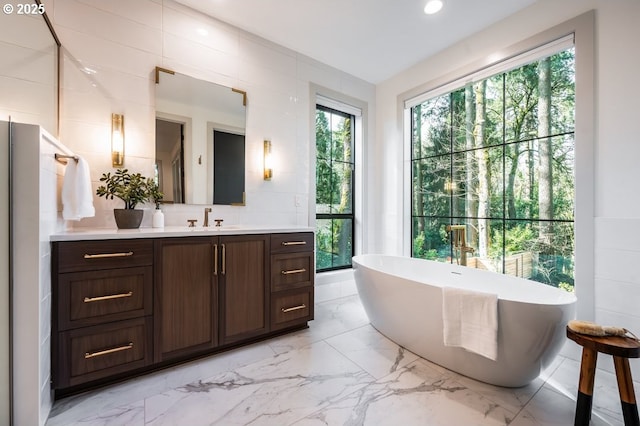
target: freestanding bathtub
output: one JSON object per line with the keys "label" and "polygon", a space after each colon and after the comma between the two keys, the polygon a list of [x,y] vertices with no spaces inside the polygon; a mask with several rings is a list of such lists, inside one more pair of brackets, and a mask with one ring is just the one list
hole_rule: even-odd
{"label": "freestanding bathtub", "polygon": [[[372,254],[354,256],[353,264],[358,292],[372,326],[399,345],[432,362],[463,375],[491,384],[508,387],[521,387],[535,379],[553,360],[566,340],[564,336],[566,323],[574,318],[576,298],[572,293],[525,279],[450,264],[412,258]],[[495,361],[458,347],[445,346],[443,341],[442,288],[446,286],[498,294],[498,353]]]}

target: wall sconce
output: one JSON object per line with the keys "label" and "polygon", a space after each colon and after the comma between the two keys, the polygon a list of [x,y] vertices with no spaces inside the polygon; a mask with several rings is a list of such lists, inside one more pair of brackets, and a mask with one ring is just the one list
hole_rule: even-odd
{"label": "wall sconce", "polygon": [[449,193],[453,193],[456,192],[457,188],[457,186],[456,182],[452,182],[448,177],[445,182],[444,187],[445,192]]}
{"label": "wall sconce", "polygon": [[122,167],[124,164],[124,119],[123,115],[114,113],[112,116],[112,135],[111,139],[112,147],[112,167]]}
{"label": "wall sconce", "polygon": [[273,172],[272,167],[272,153],[271,155],[272,145],[270,140],[264,140],[264,180],[271,180]]}

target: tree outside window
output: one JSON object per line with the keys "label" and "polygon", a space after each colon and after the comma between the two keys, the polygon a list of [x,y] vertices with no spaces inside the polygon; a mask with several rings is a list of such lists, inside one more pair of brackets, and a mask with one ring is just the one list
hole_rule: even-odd
{"label": "tree outside window", "polygon": [[351,267],[351,259],[353,255],[354,194],[353,189],[354,153],[354,116],[322,106],[318,106],[316,112],[316,271],[325,271]]}
{"label": "tree outside window", "polygon": [[573,289],[574,263],[574,201],[575,69],[573,48],[512,70],[472,83],[451,92],[428,100],[411,108],[412,152],[412,256],[422,258],[455,263],[463,263],[467,266],[520,276],[569,290]]}

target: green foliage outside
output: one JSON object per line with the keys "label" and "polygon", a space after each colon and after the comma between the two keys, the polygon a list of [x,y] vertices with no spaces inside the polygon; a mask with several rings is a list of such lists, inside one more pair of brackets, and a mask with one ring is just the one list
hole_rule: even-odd
{"label": "green foliage outside", "polygon": [[316,271],[324,270],[350,266],[353,252],[352,230],[353,222],[353,199],[352,188],[353,156],[353,143],[352,120],[350,116],[325,109],[317,109],[316,117],[316,212],[318,216],[316,230]]}
{"label": "green foliage outside", "polygon": [[412,255],[416,257],[455,262],[460,254],[453,249],[445,228],[449,224],[466,224],[466,244],[474,249],[468,256],[483,259],[483,265],[500,272],[509,272],[509,265],[518,257],[526,260],[526,268],[529,278],[565,289],[573,288],[574,260],[574,132],[575,88],[574,53],[571,49],[426,101],[412,108]]}
{"label": "green foliage outside", "polygon": [[414,238],[413,247],[413,257],[430,260],[438,260],[439,255],[437,249],[425,249],[425,237],[424,233],[420,233],[417,237]]}

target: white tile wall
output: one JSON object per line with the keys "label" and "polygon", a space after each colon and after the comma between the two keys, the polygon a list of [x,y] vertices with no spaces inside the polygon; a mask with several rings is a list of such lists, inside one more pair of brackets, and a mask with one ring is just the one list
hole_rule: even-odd
{"label": "white tile wall", "polygon": [[[40,124],[52,132],[57,132],[56,117],[55,113],[57,97],[54,72],[43,72],[43,70],[55,70],[55,44],[42,17],[2,13],[0,17],[0,73],[0,120],[8,121],[9,117],[14,121],[26,123]],[[13,4],[15,8],[20,1],[12,0],[7,0],[3,4]]]}
{"label": "white tile wall", "polygon": [[[313,83],[372,104],[375,97],[374,86],[282,47],[201,14],[172,1],[137,0],[133,11],[121,1],[108,4],[95,0],[54,1],[52,21],[64,47],[63,98],[61,140],[90,163],[94,189],[102,172],[110,171],[110,117],[112,112],[125,114],[125,167],[151,176],[154,159],[154,94],[153,71],[156,66],[163,66],[188,75],[248,91],[246,150],[247,156],[246,181],[247,205],[243,207],[214,206],[214,215],[230,223],[265,225],[309,225],[311,173],[310,148],[309,84]],[[73,226],[115,227],[111,210],[121,204],[94,197],[97,217],[83,220]],[[187,218],[202,218],[202,207],[186,206],[165,206],[165,225],[185,224]],[[261,169],[262,140],[272,139],[275,165],[273,181],[264,182]],[[150,225],[150,214],[146,214],[142,226]],[[207,36],[198,35],[197,29],[207,30]],[[294,202],[297,195],[302,201],[298,207]]]}
{"label": "white tile wall", "polygon": [[131,9],[124,1],[118,8],[116,4],[110,6],[111,10],[105,11],[95,6],[99,2],[87,1],[73,1],[56,1],[54,12],[55,26],[72,28],[83,33],[93,35],[101,39],[155,54],[161,54],[162,46],[157,42],[161,32],[159,20],[161,13],[158,5],[148,1],[137,1],[137,7],[146,7],[151,11],[145,18],[146,22],[142,23],[137,20],[142,14],[130,14]]}
{"label": "white tile wall", "polygon": [[[640,336],[640,272],[636,269],[640,261],[640,246],[636,244],[640,239],[640,218],[597,218],[595,222],[595,280],[596,322],[603,324],[627,328],[636,334]],[[640,378],[640,363],[631,361],[632,375],[637,379]],[[604,357],[608,360],[603,363],[603,368],[613,372],[613,365],[609,357]]]}
{"label": "white tile wall", "polygon": [[14,218],[13,230],[14,234],[13,267],[14,278],[13,283],[13,374],[14,380],[13,395],[14,422],[19,423],[39,425],[41,377],[42,365],[40,355],[42,339],[40,313],[42,294],[39,284],[42,272],[40,263],[39,212],[39,148],[40,136],[38,127],[18,124],[13,125],[14,142],[12,186],[16,195],[12,206]]}
{"label": "white tile wall", "polygon": [[49,238],[51,234],[60,231],[64,225],[58,214],[60,203],[60,185],[63,168],[54,158],[55,153],[68,153],[65,148],[44,130],[34,125],[14,124],[14,170],[12,178],[15,194],[13,207],[14,211],[14,307],[14,371],[14,424],[41,425],[45,423],[52,405],[50,350],[51,318],[51,251]]}

